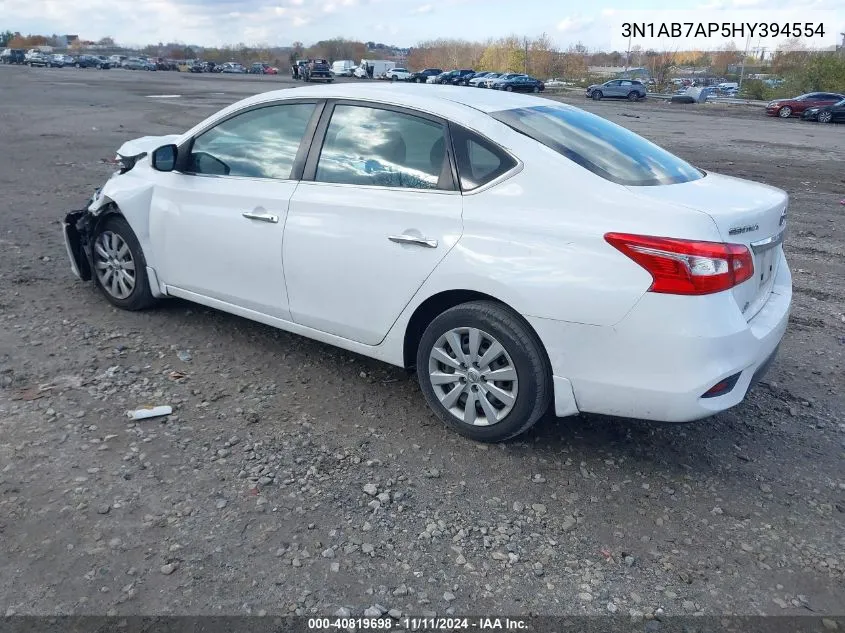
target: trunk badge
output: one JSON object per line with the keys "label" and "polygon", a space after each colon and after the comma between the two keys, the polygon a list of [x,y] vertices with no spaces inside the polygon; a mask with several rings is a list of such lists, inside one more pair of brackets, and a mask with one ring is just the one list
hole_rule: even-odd
{"label": "trunk badge", "polygon": [[729,235],[733,236],[734,235],[742,234],[746,233],[753,232],[759,229],[759,225],[755,224],[756,225],[748,225],[744,226],[734,227],[729,230]]}
{"label": "trunk badge", "polygon": [[779,226],[783,226],[785,224],[787,217],[787,210],[785,207],[780,216],[779,222]]}

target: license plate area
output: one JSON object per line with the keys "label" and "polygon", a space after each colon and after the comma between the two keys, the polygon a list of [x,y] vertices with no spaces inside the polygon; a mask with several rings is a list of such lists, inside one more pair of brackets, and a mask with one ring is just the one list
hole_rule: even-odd
{"label": "license plate area", "polygon": [[774,276],[776,261],[775,256],[778,249],[772,248],[757,255],[756,259],[755,272],[759,281],[758,287],[764,290]]}

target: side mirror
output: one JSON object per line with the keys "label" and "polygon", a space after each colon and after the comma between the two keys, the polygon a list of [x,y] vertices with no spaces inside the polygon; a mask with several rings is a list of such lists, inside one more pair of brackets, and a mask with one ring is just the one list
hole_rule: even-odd
{"label": "side mirror", "polygon": [[164,172],[168,172],[173,171],[176,165],[177,151],[176,145],[170,144],[158,148],[152,153],[151,160],[152,167],[156,170]]}

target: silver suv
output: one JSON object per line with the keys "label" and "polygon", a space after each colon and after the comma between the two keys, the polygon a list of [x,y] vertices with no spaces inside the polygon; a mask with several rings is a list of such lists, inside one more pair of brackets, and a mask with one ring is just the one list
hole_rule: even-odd
{"label": "silver suv", "polygon": [[625,98],[632,102],[646,97],[646,89],[643,83],[637,80],[621,79],[614,79],[601,84],[596,84],[589,86],[586,90],[586,97],[598,100],[605,98]]}

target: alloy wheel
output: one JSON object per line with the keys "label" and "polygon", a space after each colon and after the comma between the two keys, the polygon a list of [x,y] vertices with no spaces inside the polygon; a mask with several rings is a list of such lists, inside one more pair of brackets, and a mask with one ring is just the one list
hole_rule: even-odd
{"label": "alloy wheel", "polygon": [[784,118],[788,118],[791,116],[792,112],[792,108],[788,106],[784,106],[779,110],[778,115],[779,117]]}
{"label": "alloy wheel", "polygon": [[827,123],[831,122],[832,118],[832,113],[828,112],[822,112],[818,114],[818,121],[821,123]]}
{"label": "alloy wheel", "polygon": [[501,343],[488,333],[478,328],[462,327],[449,330],[440,336],[431,350],[428,365],[429,379],[436,395],[443,407],[456,419],[470,426],[490,426],[502,421],[512,410],[518,395],[518,378],[513,359]]}
{"label": "alloy wheel", "polygon": [[136,281],[135,263],[129,246],[120,235],[112,231],[105,231],[98,236],[94,246],[94,268],[99,282],[103,289],[116,299],[127,299],[135,289]]}

